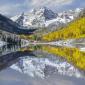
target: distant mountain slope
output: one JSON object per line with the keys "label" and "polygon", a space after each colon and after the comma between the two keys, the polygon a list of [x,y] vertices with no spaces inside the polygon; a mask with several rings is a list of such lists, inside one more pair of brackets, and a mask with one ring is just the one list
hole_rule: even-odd
{"label": "distant mountain slope", "polygon": [[55,13],[51,10],[46,7],[40,7],[42,8],[37,8],[33,9],[30,13],[25,14],[23,13],[20,15],[15,16],[11,18],[12,20],[16,22],[22,26],[26,29],[29,29],[31,26],[31,28],[35,27],[33,28],[37,27],[36,28],[42,27],[46,27],[50,29],[48,30],[53,29],[55,29],[53,28],[58,27],[64,24],[68,24],[67,23],[72,21],[73,19],[74,21],[74,17],[75,19],[78,15],[78,14],[83,10],[78,8],[74,10],[70,10],[59,13]]}
{"label": "distant mountain slope", "polygon": [[65,27],[58,31],[55,31],[47,34],[42,37],[43,40],[48,41],[59,40],[59,39],[63,40],[66,39],[64,40],[68,39],[72,39],[81,38],[85,38],[85,17],[81,17],[77,19],[70,23]]}
{"label": "distant mountain slope", "polygon": [[57,17],[57,14],[55,13],[51,10],[45,7],[40,7],[42,8],[33,9],[30,13],[26,14],[21,13],[23,14],[16,16],[15,16],[11,18],[12,20],[18,23],[22,26],[26,28],[29,28],[30,26],[33,27],[43,27],[44,25],[44,23],[45,21],[53,19]]}
{"label": "distant mountain slope", "polygon": [[11,33],[20,34],[30,34],[36,29],[28,29],[30,30],[21,29],[21,27],[18,23],[14,22],[8,18],[0,14],[0,30],[6,31]]}

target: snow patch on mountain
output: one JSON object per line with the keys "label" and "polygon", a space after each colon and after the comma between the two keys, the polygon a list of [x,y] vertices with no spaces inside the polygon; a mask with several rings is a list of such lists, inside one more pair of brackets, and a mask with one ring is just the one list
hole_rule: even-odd
{"label": "snow patch on mountain", "polygon": [[65,11],[60,13],[55,13],[51,10],[45,7],[41,7],[41,8],[34,9],[29,13],[26,14],[22,13],[21,15],[15,16],[11,18],[12,20],[20,24],[21,25],[26,28],[33,27],[48,27],[50,25],[54,25],[58,26],[60,24],[64,23],[65,24],[72,21],[73,19],[74,21],[74,18],[78,16],[78,14],[83,10],[78,8],[74,10]]}

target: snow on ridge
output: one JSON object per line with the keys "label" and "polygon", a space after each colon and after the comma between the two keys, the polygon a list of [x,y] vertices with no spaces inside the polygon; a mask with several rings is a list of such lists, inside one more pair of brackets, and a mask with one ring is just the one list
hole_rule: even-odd
{"label": "snow on ridge", "polygon": [[[24,27],[28,29],[30,28],[28,27],[49,27],[50,24],[52,26],[54,23],[57,27],[59,22],[62,26],[62,22],[63,24],[67,24],[67,23],[72,21],[77,15],[78,17],[78,15],[81,11],[83,9],[79,8],[78,8],[74,10],[65,11],[60,13],[55,13],[51,10],[45,7],[41,7],[41,8],[34,9],[29,13],[26,14],[26,13],[23,14],[22,12],[22,14],[11,18],[12,20],[16,22],[17,20],[18,22],[16,23],[18,23]],[[22,18],[23,16],[23,20]]]}

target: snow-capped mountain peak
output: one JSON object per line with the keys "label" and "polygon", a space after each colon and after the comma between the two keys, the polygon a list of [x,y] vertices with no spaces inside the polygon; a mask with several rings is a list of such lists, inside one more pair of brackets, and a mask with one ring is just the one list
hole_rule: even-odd
{"label": "snow-capped mountain peak", "polygon": [[32,12],[26,13],[22,13],[22,14],[11,18],[12,20],[18,23],[22,26],[24,27],[22,28],[28,28],[26,29],[30,28],[35,27],[33,28],[46,27],[50,29],[50,28],[53,29],[51,28],[56,28],[62,25],[62,24],[66,24],[70,22],[76,18],[77,16],[78,18],[79,13],[83,10],[80,8],[78,8],[74,10],[70,10],[59,13],[55,13],[51,10],[46,7],[39,7],[41,8],[36,8],[31,11]]}
{"label": "snow-capped mountain peak", "polygon": [[49,20],[57,17],[57,14],[55,13],[51,10],[46,7],[40,7],[42,8],[33,9],[32,12],[33,14],[45,17],[45,20]]}
{"label": "snow-capped mountain peak", "polygon": [[[37,8],[32,10],[31,12],[27,14],[23,14],[23,12],[21,15],[10,18],[14,21],[15,21],[21,25],[25,27],[32,26],[37,27],[35,26],[40,27],[44,26],[45,21],[53,19],[57,17],[57,14],[55,13],[51,10],[45,7],[40,7],[42,8]],[[22,23],[23,23],[23,24],[22,25]]]}

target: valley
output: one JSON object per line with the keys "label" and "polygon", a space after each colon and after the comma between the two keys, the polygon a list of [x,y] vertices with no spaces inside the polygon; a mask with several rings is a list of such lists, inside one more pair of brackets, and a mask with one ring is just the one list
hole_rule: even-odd
{"label": "valley", "polygon": [[[76,78],[85,79],[85,35],[85,14],[84,16],[85,10],[80,8],[78,8],[74,10],[70,10],[66,12],[59,13],[55,13],[51,10],[45,7],[43,8],[35,9],[30,12],[27,16],[27,14],[23,13],[20,15],[15,16],[11,18],[10,19],[2,15],[0,15],[0,41],[2,45],[0,47],[0,70],[2,71],[3,69],[10,68],[22,74],[25,74],[33,78],[40,77],[38,78],[44,79],[52,75],[53,74],[57,74],[71,77]],[[3,41],[6,44],[2,44]]]}

